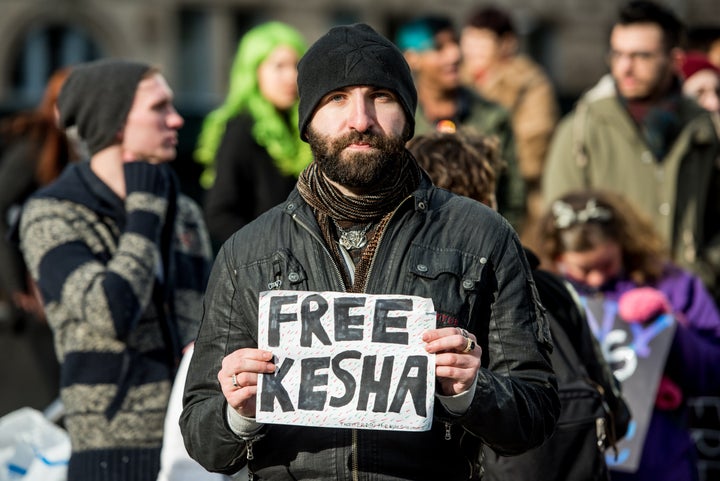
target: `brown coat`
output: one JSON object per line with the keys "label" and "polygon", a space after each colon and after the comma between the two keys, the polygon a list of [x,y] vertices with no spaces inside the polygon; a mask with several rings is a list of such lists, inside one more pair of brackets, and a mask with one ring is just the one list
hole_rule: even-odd
{"label": "brown coat", "polygon": [[527,182],[538,182],[542,174],[545,156],[559,115],[559,111],[553,86],[549,79],[540,66],[526,56],[518,55],[493,68],[484,75],[482,83],[476,82],[474,86],[484,97],[499,103],[510,111],[521,175]]}

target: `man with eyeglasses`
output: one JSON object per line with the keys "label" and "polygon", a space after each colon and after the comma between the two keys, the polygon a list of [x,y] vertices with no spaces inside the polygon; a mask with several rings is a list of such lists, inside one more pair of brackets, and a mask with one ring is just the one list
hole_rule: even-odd
{"label": "man with eyeglasses", "polygon": [[580,99],[572,113],[562,120],[551,144],[543,179],[543,195],[546,205],[568,191],[585,188],[607,189],[621,192],[652,218],[665,240],[674,260],[702,277],[717,301],[720,296],[720,165],[717,161],[720,151],[720,144],[709,115],[692,100],[682,96],[678,67],[684,54],[681,48],[684,31],[682,23],[670,9],[648,1],[633,1],[620,8],[619,17],[611,31],[608,61],[610,73]]}

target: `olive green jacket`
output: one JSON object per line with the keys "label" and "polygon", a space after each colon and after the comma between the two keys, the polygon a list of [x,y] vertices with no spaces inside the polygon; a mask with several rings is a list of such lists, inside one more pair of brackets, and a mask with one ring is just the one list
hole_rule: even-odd
{"label": "olive green jacket", "polygon": [[[471,128],[482,135],[498,137],[500,155],[506,164],[506,168],[498,178],[497,187],[497,198],[499,211],[517,230],[525,213],[525,188],[518,164],[515,141],[510,112],[500,104],[487,99],[470,89],[461,86],[457,92],[457,110],[455,118],[449,119],[459,128]],[[423,111],[422,105],[418,104],[415,119],[415,136],[427,133],[436,129],[435,121],[427,118]]]}
{"label": "olive green jacket", "polygon": [[685,125],[664,159],[656,159],[641,136],[635,123],[619,100],[611,77],[607,76],[582,97],[572,112],[561,121],[552,141],[543,178],[543,194],[546,205],[569,191],[584,188],[608,189],[622,193],[650,217],[660,234],[668,242],[673,260],[701,276],[716,297],[720,299],[720,216],[720,143],[709,114],[689,99],[681,103],[678,114]]}

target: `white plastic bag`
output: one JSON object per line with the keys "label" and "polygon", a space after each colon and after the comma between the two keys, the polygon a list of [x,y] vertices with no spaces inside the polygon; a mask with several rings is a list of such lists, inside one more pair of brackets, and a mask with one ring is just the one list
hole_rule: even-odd
{"label": "white plastic bag", "polygon": [[0,481],[12,480],[33,481],[67,481],[67,467],[71,450],[69,435],[61,428],[50,421],[39,411],[25,406],[0,418]]}

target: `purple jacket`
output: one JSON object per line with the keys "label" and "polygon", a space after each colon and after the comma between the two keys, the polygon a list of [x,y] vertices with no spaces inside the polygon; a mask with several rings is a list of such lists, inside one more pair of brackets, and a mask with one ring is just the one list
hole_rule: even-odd
{"label": "purple jacket", "polygon": [[[675,315],[680,319],[666,363],[665,374],[682,388],[685,402],[689,396],[720,395],[720,312],[699,278],[677,267],[668,267],[662,280],[653,286],[665,294],[669,300]],[[695,448],[687,426],[687,407],[684,402],[679,409],[671,411],[654,410],[646,440],[639,469],[636,473],[612,472],[612,481],[691,481],[697,479]],[[629,279],[620,279],[603,287],[602,292],[610,300],[618,300],[622,294],[639,286]],[[587,292],[586,286],[574,285],[580,293]]]}

